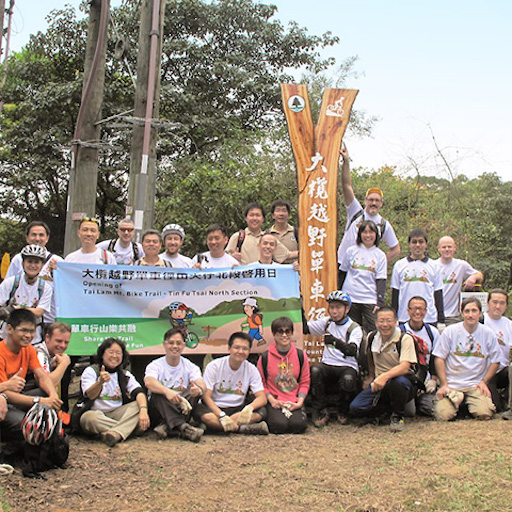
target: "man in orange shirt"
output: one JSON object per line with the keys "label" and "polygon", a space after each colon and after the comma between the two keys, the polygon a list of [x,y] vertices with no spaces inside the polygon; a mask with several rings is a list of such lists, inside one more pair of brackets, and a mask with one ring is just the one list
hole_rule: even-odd
{"label": "man in orange shirt", "polygon": [[[12,311],[7,320],[7,338],[0,342],[0,386],[1,396],[8,404],[8,410],[0,425],[3,440],[22,440],[21,423],[26,411],[34,404],[38,402],[56,410],[60,409],[62,403],[49,376],[42,368],[39,362],[35,348],[31,345],[36,329],[36,317],[32,312],[25,309],[17,309]],[[30,396],[23,393],[26,375],[28,370],[32,371],[37,379],[40,391],[47,396]]]}

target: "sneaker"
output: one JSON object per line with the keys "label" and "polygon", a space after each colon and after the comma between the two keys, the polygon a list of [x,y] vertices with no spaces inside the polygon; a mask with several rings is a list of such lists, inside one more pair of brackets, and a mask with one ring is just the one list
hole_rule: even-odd
{"label": "sneaker", "polygon": [[204,430],[199,428],[193,427],[189,424],[185,424],[184,428],[182,428],[181,433],[181,437],[190,441],[198,443],[204,433]]}
{"label": "sneaker", "polygon": [[268,435],[269,431],[268,426],[266,422],[262,421],[257,423],[242,425],[240,426],[239,431],[240,433],[250,435]]}
{"label": "sneaker", "polygon": [[337,422],[342,425],[347,425],[349,422],[349,417],[342,413],[338,413],[337,418]]}
{"label": "sneaker", "polygon": [[390,430],[393,432],[401,432],[404,430],[405,426],[403,416],[394,413],[391,415],[390,422]]}
{"label": "sneaker", "polygon": [[108,432],[103,432],[100,437],[103,443],[104,442],[110,448],[114,446],[119,442],[123,439],[122,438],[120,434],[116,432],[112,431],[106,431]]}
{"label": "sneaker", "polygon": [[505,420],[512,420],[512,410],[511,409],[504,411],[501,415],[502,419]]}
{"label": "sneaker", "polygon": [[153,429],[159,439],[162,440],[166,439],[168,436],[168,432],[166,424],[162,423]]}
{"label": "sneaker", "polygon": [[329,418],[329,417],[326,411],[321,410],[323,411],[314,410],[312,414],[312,421],[313,425],[317,428],[321,428],[328,424]]}

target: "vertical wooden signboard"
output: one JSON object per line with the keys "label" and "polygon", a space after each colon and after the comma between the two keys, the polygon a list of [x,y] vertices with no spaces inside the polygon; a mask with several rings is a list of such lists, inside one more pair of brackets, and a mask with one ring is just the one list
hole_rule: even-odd
{"label": "vertical wooden signboard", "polygon": [[[326,89],[324,93],[317,126],[313,125],[307,89],[306,85],[292,84],[281,84],[282,97],[298,174],[300,259],[301,273],[301,289],[304,309],[308,320],[317,319],[327,315],[326,298],[329,292],[337,288],[337,178],[342,138],[348,123],[352,106],[358,90]],[[305,347],[312,362],[319,362],[323,348],[319,338],[309,337],[305,342]]]}

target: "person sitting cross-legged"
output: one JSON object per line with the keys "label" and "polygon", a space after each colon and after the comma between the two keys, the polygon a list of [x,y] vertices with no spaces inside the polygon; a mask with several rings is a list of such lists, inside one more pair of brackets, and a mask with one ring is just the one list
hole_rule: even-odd
{"label": "person sitting cross-legged", "polygon": [[[206,391],[202,399],[202,403],[197,406],[195,417],[205,424],[209,430],[218,431],[265,435],[269,433],[268,427],[264,420],[266,416],[266,411],[265,407],[267,400],[262,381],[256,367],[247,361],[252,344],[252,338],[245,332],[235,332],[228,339],[229,355],[215,359],[208,364],[204,373],[204,379],[206,386]],[[251,401],[248,400],[248,393],[250,389],[255,398]]]}
{"label": "person sitting cross-legged", "polygon": [[204,433],[203,429],[193,427],[188,422],[191,415],[193,406],[197,403],[198,398],[204,394],[205,386],[199,367],[180,355],[186,346],[183,331],[173,327],[165,333],[163,342],[166,355],[151,362],[146,368],[144,381],[147,388],[151,393],[149,401],[150,415],[153,423],[159,423],[154,430],[162,439],[174,432],[183,438],[198,443]]}

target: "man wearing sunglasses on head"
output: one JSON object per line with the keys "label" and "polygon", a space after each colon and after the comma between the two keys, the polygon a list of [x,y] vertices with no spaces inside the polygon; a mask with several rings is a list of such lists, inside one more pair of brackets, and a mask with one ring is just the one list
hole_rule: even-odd
{"label": "man wearing sunglasses on head", "polygon": [[80,222],[78,230],[78,237],[81,243],[81,248],[67,255],[65,259],[66,262],[76,263],[105,264],[116,265],[116,258],[111,253],[106,250],[99,248],[96,244],[100,234],[98,220],[93,217],[83,217]]}

